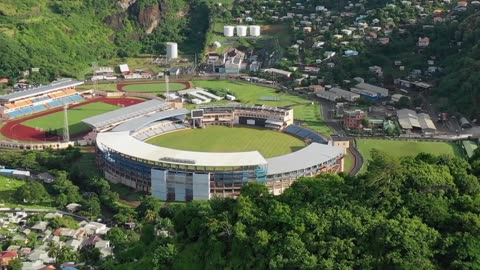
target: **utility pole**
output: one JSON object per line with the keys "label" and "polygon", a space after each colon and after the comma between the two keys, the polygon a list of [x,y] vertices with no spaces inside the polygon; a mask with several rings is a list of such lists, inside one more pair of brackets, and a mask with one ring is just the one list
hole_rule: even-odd
{"label": "utility pole", "polygon": [[69,131],[68,116],[67,112],[68,108],[68,104],[64,104],[64,108],[63,106],[64,112],[64,121],[63,138],[64,142],[66,142],[70,141]]}

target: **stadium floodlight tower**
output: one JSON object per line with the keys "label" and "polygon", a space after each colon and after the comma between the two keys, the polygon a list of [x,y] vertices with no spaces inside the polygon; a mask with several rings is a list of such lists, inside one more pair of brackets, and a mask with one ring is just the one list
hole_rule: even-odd
{"label": "stadium floodlight tower", "polygon": [[69,131],[68,116],[67,112],[68,108],[68,104],[64,104],[63,108],[64,110],[64,120],[63,137],[63,141],[65,142],[69,142],[70,140]]}

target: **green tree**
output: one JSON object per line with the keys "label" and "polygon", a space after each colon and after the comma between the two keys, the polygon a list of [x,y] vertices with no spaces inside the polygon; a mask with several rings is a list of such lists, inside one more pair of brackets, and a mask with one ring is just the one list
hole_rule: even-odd
{"label": "green tree", "polygon": [[15,259],[10,261],[8,266],[8,270],[22,270],[22,263],[20,259]]}
{"label": "green tree", "polygon": [[34,204],[44,202],[49,196],[45,188],[42,183],[35,181],[31,181],[29,182],[17,189],[14,196],[19,203],[25,203]]}
{"label": "green tree", "polygon": [[79,255],[80,261],[84,262],[88,265],[95,266],[93,265],[98,265],[101,257],[101,253],[99,249],[92,246],[88,246],[84,247],[80,250]]}

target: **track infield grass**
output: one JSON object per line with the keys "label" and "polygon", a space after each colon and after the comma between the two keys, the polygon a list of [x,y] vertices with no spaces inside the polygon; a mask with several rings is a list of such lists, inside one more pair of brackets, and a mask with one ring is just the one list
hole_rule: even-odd
{"label": "track infield grass", "polygon": [[147,141],[148,143],[164,147],[188,151],[211,152],[231,152],[258,151],[266,158],[278,156],[293,152],[305,147],[305,143],[299,139],[281,132],[257,128],[243,127],[209,126],[203,129],[191,129],[174,132],[158,136]]}
{"label": "track infield grass", "polygon": [[[89,126],[81,122],[81,120],[97,115],[112,111],[120,107],[102,102],[94,102],[96,103],[91,103],[81,106],[69,109],[68,108],[67,115],[68,113],[69,130],[70,134],[76,134],[90,129]],[[44,130],[44,131],[55,130],[57,131],[57,134],[61,134],[63,128],[64,122],[64,111],[54,113],[50,114],[40,117],[28,120],[22,123],[23,125]]]}
{"label": "track infield grass", "polygon": [[360,171],[361,172],[365,172],[368,165],[368,162],[371,158],[371,150],[377,149],[397,158],[407,156],[415,156],[423,152],[436,155],[445,154],[453,156],[463,156],[458,146],[452,143],[442,142],[411,141],[390,140],[368,139],[357,139],[357,148],[364,159],[364,163]]}
{"label": "track infield grass", "polygon": [[[134,84],[129,84],[124,86],[120,89],[124,90],[122,91],[131,92],[156,93],[166,92],[166,84],[164,83],[132,83]],[[169,91],[175,91],[182,90],[186,88],[186,85],[182,83],[178,83],[172,82],[170,83],[169,84]]]}
{"label": "track infield grass", "polygon": [[[293,108],[294,112],[294,119],[303,121],[303,125],[325,135],[331,135],[332,132],[325,123],[321,114],[321,105],[316,103],[312,105],[312,101],[304,98],[286,93],[273,88],[261,86],[255,84],[233,81],[192,81],[193,86],[216,89],[227,89],[238,99],[236,100],[243,104],[263,104],[269,106],[283,106]],[[261,100],[261,97],[273,97],[280,99],[277,101],[269,101]],[[221,100],[221,101],[209,103],[209,104],[222,103],[228,103],[228,100]],[[196,107],[194,106],[190,106],[189,109]]]}

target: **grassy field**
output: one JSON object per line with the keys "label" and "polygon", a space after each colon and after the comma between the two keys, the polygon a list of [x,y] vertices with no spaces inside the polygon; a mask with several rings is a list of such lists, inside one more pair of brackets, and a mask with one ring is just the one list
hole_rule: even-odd
{"label": "grassy field", "polygon": [[[117,83],[100,83],[98,84],[97,85],[97,90],[102,91],[118,91],[117,88]],[[90,90],[94,88],[94,85],[92,84],[83,84],[85,85],[76,86],[77,90]]]}
{"label": "grassy field", "polygon": [[[194,81],[192,85],[200,87],[218,89],[227,89],[236,97],[239,102],[246,104],[263,104],[269,106],[286,106],[294,109],[294,117],[295,119],[304,121],[304,125],[312,129],[325,135],[331,135],[332,132],[324,122],[322,116],[320,115],[321,109],[319,104],[312,104],[311,100],[277,91],[276,89],[260,86],[254,84],[231,81]],[[261,97],[277,97],[281,100],[275,101],[268,101],[260,100]],[[225,103],[229,101],[223,100],[216,103]]]}
{"label": "grassy field", "polygon": [[20,204],[14,199],[14,195],[17,189],[26,184],[27,182],[20,180],[13,179],[2,176],[0,176],[0,207],[5,207],[36,208],[51,208],[51,202],[45,202],[39,205],[28,205]]}
{"label": "grassy field", "polygon": [[221,126],[211,126],[204,129],[191,129],[183,131],[175,132],[156,137],[147,142],[152,144],[182,150],[210,152],[232,152],[251,151],[258,150],[265,158],[283,155],[300,149],[305,146],[304,142],[296,138],[286,134],[270,130],[244,127],[236,127],[232,128]]}
{"label": "grassy field", "polygon": [[454,156],[462,156],[459,147],[455,144],[443,142],[434,142],[412,141],[386,140],[370,139],[359,139],[357,142],[357,147],[364,160],[364,164],[360,172],[364,172],[368,164],[368,160],[372,159],[369,152],[373,149],[377,149],[385,152],[395,157],[411,156],[415,156],[418,154],[423,152],[437,155],[442,154],[446,154]]}
{"label": "grassy field", "polygon": [[[113,105],[101,102],[97,102],[95,103],[90,103],[79,107],[68,109],[68,114],[69,128],[70,134],[74,134],[88,130],[90,127],[80,121],[83,119],[108,112],[117,109],[118,107]],[[63,111],[50,114],[46,115],[42,117],[31,119],[24,122],[22,124],[30,127],[42,129],[46,131],[51,130],[56,130],[57,134],[61,134],[63,127],[64,120],[64,115]]]}
{"label": "grassy field", "polygon": [[[166,90],[166,84],[164,83],[151,83],[147,84],[133,84],[127,85],[122,88],[122,90],[129,92],[165,92]],[[181,90],[186,88],[185,84],[180,83],[176,83],[172,82],[174,83],[169,83],[169,90],[172,91],[176,91]]]}
{"label": "grassy field", "polygon": [[353,155],[349,154],[351,153],[347,151],[346,156],[345,154],[344,165],[344,172],[348,174],[353,167],[354,165],[354,160]]}

